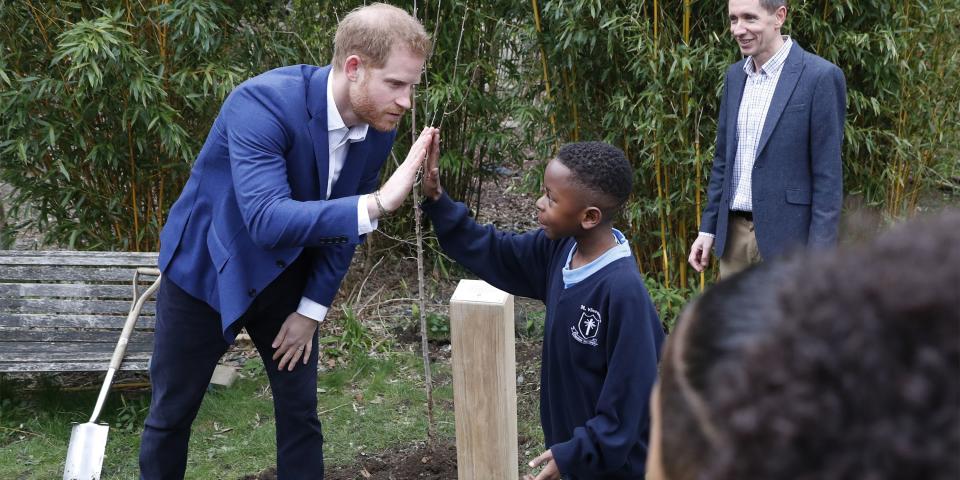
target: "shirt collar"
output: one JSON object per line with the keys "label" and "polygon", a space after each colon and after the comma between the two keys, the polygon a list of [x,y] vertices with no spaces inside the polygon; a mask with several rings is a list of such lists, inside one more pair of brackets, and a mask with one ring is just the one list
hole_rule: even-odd
{"label": "shirt collar", "polygon": [[339,111],[333,95],[333,69],[331,68],[327,81],[327,120],[328,132],[344,130],[350,142],[364,141],[369,127],[367,123],[361,123],[349,128],[346,126]]}
{"label": "shirt collar", "polygon": [[749,76],[759,73],[765,74],[769,76],[776,75],[782,68],[793,42],[790,36],[782,36],[784,43],[781,47],[764,65],[760,67],[759,72],[755,71],[753,56],[749,56],[743,67],[744,72]]}
{"label": "shirt collar", "polygon": [[612,228],[612,232],[618,244],[611,248],[589,263],[574,269],[570,269],[570,263],[577,246],[576,241],[568,254],[567,259],[562,269],[562,276],[564,283],[564,288],[569,288],[584,280],[613,262],[621,258],[630,257],[632,254],[629,244],[625,236],[619,230]]}

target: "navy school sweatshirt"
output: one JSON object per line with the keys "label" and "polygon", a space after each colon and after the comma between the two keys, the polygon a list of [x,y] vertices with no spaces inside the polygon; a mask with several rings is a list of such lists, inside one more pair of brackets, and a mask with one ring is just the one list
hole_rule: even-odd
{"label": "navy school sweatshirt", "polygon": [[644,479],[649,432],[649,397],[657,372],[657,363],[665,334],[633,257],[616,259],[580,282],[565,289],[562,270],[576,242],[573,238],[551,240],[539,229],[521,234],[497,231],[492,225],[479,225],[469,217],[465,205],[453,202],[445,193],[437,201],[425,201],[422,208],[432,221],[441,246],[446,253],[488,283],[511,294],[538,299],[545,303],[546,313],[541,372],[540,415],[547,448],[551,449],[564,479]]}

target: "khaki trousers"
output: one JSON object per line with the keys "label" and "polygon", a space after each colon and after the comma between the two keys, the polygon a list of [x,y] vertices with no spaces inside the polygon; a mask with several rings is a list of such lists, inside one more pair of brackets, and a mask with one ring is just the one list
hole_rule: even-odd
{"label": "khaki trousers", "polygon": [[725,251],[719,262],[720,278],[723,279],[743,270],[756,263],[760,263],[762,259],[758,248],[753,221],[731,214],[729,218]]}

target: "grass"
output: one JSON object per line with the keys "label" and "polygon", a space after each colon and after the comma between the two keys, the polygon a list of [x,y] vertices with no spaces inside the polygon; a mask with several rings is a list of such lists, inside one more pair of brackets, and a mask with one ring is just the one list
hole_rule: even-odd
{"label": "grass", "polygon": [[[421,357],[414,351],[395,351],[371,356],[355,356],[318,375],[318,410],[325,438],[324,455],[328,466],[351,464],[359,453],[375,454],[392,446],[405,445],[426,439],[427,426]],[[262,364],[258,358],[248,361],[242,369],[243,377],[230,388],[217,388],[208,392],[193,427],[186,478],[238,478],[275,465],[274,423],[272,401]],[[71,422],[86,422],[96,399],[96,391],[69,392],[44,380],[29,391],[24,391],[22,382],[0,376],[0,479],[60,479],[71,430]],[[115,392],[110,395],[101,420],[110,426],[102,479],[128,479],[138,477],[138,452],[143,420],[149,408],[150,392]],[[536,390],[527,385],[520,385],[520,463],[538,454],[542,441],[536,411]],[[452,439],[455,435],[449,361],[434,363],[436,415],[439,436]]]}

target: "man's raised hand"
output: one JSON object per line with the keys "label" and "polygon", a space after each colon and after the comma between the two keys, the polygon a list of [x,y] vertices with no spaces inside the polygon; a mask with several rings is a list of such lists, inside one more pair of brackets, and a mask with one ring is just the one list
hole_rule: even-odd
{"label": "man's raised hand", "polygon": [[426,156],[435,135],[438,129],[431,127],[425,127],[416,141],[412,146],[405,160],[384,184],[377,193],[367,196],[367,208],[371,220],[376,219],[399,208],[411,190],[418,171]]}

